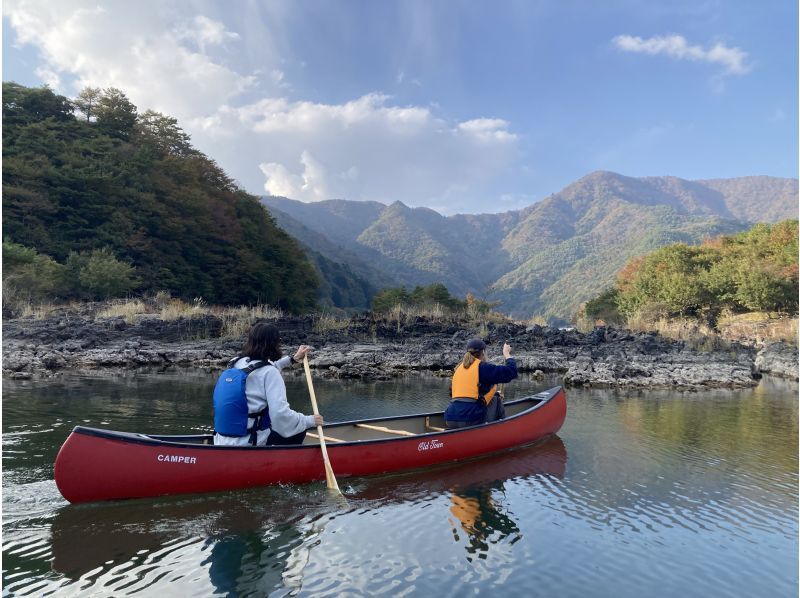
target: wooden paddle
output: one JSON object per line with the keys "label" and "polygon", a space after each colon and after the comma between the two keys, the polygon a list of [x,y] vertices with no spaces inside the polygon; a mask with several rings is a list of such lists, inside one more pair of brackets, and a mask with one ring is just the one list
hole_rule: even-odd
{"label": "wooden paddle", "polygon": [[[340,495],[342,495],[330,463],[323,433],[322,426],[317,424],[317,432],[323,457],[326,475],[327,487]],[[319,415],[310,369],[307,356],[304,356],[303,363],[309,391],[314,415]]]}

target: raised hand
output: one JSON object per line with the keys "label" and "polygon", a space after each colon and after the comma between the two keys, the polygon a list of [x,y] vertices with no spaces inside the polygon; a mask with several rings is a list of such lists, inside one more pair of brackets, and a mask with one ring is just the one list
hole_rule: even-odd
{"label": "raised hand", "polygon": [[305,358],[307,354],[311,352],[312,349],[313,348],[307,345],[301,345],[298,349],[294,356],[294,360],[297,362],[301,361]]}

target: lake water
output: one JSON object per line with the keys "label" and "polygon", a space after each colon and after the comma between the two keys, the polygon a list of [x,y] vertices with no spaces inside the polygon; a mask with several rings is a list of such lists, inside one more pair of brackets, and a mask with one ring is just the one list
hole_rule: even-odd
{"label": "lake water", "polygon": [[[796,596],[798,589],[798,386],[794,383],[766,379],[754,390],[698,393],[568,390],[568,419],[558,436],[536,446],[447,468],[388,476],[338,480],[348,500],[346,505],[330,497],[322,483],[215,494],[73,506],[62,499],[53,480],[53,463],[59,447],[75,424],[151,433],[191,433],[210,429],[210,393],[217,374],[198,370],[62,376],[49,381],[3,381],[2,595],[122,596],[413,595],[438,596],[732,596]],[[428,376],[369,384],[317,381],[315,385],[321,412],[331,421],[443,409],[448,381]],[[312,409],[302,377],[287,380],[292,406],[307,413]],[[558,382],[522,379],[507,386],[509,399],[540,391]]]}

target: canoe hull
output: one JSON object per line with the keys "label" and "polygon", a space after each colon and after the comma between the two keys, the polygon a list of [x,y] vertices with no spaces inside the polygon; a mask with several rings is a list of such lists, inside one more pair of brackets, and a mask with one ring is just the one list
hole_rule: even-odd
{"label": "canoe hull", "polygon": [[[119,433],[80,427],[74,429],[60,450],[55,463],[55,481],[64,498],[73,503],[221,491],[282,483],[301,483],[326,479],[319,447],[306,445],[283,447],[227,447],[161,441],[142,434]],[[566,397],[561,387],[549,391],[548,399],[534,408],[504,420],[469,428],[424,434],[412,437],[370,440],[327,445],[330,461],[337,478],[360,476],[426,467],[437,464],[458,461],[526,445],[555,433],[559,430],[566,416]],[[335,438],[337,427],[348,424],[336,424],[325,428]],[[391,417],[379,422],[391,422]]]}

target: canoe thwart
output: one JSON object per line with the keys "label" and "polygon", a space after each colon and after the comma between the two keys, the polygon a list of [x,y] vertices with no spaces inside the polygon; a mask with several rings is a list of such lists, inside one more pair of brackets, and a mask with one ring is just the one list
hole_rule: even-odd
{"label": "canoe thwart", "polygon": [[367,424],[358,423],[354,426],[362,428],[388,433],[404,436],[416,436],[416,434],[403,430],[390,429],[386,427],[378,426]]}
{"label": "canoe thwart", "polygon": [[439,432],[443,432],[447,430],[444,428],[439,427],[430,425],[430,417],[426,417],[425,420],[425,429],[429,431]]}
{"label": "canoe thwart", "polygon": [[[326,442],[330,441],[331,442],[347,442],[347,441],[326,435],[325,434],[325,438]],[[306,432],[306,435],[312,438],[319,439],[319,435],[315,433],[310,432]]]}

